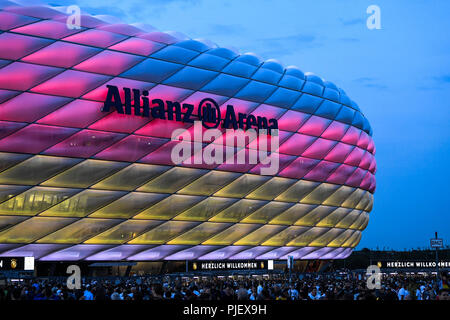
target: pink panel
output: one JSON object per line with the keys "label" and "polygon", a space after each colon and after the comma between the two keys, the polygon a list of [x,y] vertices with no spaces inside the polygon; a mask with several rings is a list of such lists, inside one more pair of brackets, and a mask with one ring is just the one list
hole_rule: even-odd
{"label": "pink panel", "polygon": [[345,135],[342,139],[341,141],[349,144],[356,145],[358,141],[361,132],[362,131],[352,126],[350,126]]}
{"label": "pink panel", "polygon": [[48,20],[45,20],[30,24],[25,26],[17,28],[11,31],[15,32],[32,35],[55,39],[59,39],[81,31],[82,30],[76,29],[69,29],[66,24],[67,23],[62,23],[54,21]]}
{"label": "pink panel", "polygon": [[324,133],[320,136],[327,139],[337,140],[339,141],[344,135],[350,126],[337,121],[333,121],[330,125],[324,132]]}
{"label": "pink panel", "polygon": [[364,150],[357,147],[355,147],[343,163],[354,166],[358,166],[362,159],[363,155],[365,151]]}
{"label": "pink panel", "polygon": [[[107,23],[96,18],[90,15],[86,15],[82,14],[81,17],[81,26],[87,28],[96,28],[103,25],[106,25]],[[66,23],[67,19],[68,18],[64,16],[64,17],[57,18],[54,20]]]}
{"label": "pink panel", "polygon": [[260,116],[266,117],[268,119],[274,118],[277,119],[286,111],[286,109],[269,105],[265,104],[262,104],[256,108],[251,114],[255,116],[255,117]]}
{"label": "pink panel", "polygon": [[0,103],[2,103],[6,101],[19,94],[21,93],[17,91],[3,90],[0,89]]}
{"label": "pink panel", "polygon": [[[255,163],[252,160],[253,163],[250,163],[249,156],[249,150],[247,149],[242,149],[237,152],[231,161],[234,163],[232,164],[223,164],[219,165],[217,169],[220,170],[236,172],[247,172],[253,168],[257,163]],[[246,155],[245,156],[245,163],[241,164],[238,164],[238,160],[237,162],[238,157],[244,157],[242,154]],[[257,156],[257,151],[252,149],[252,153],[253,151]],[[258,157],[257,158],[256,162],[259,162]]]}
{"label": "pink panel", "polygon": [[[221,113],[222,118],[224,118],[226,113],[227,105],[233,105],[236,114],[241,113],[246,114],[250,114],[252,110],[254,110],[259,104],[254,102],[233,98],[231,98],[223,103],[220,107]],[[206,95],[210,95],[207,92]]]}
{"label": "pink panel", "polygon": [[45,6],[28,6],[24,7],[20,6],[15,6],[11,7],[5,7],[4,10],[18,14],[22,14],[25,15],[39,18],[44,19],[50,19],[60,17],[65,15],[60,12]]}
{"label": "pink panel", "polygon": [[281,145],[279,149],[281,153],[300,156],[298,155],[301,155],[306,149],[306,148],[310,146],[317,138],[311,136],[300,134],[293,134],[287,141],[282,144]]}
{"label": "pink panel", "polygon": [[339,142],[338,142],[332,150],[328,153],[324,159],[327,160],[342,163],[350,152],[351,152],[354,147],[350,145]]}
{"label": "pink panel", "polygon": [[300,179],[315,167],[320,161],[321,160],[316,160],[305,158],[300,157],[296,159],[283,170],[279,173],[279,176]]}
{"label": "pink panel", "polygon": [[[277,175],[284,169],[293,161],[298,158],[294,156],[287,155],[274,153],[274,156],[277,156],[279,160],[279,166]],[[259,163],[248,172],[256,174],[261,174],[261,168],[268,168],[271,166],[269,165],[264,165],[260,163]]]}
{"label": "pink panel", "polygon": [[361,130],[361,134],[357,143],[357,146],[363,149],[367,149],[368,145],[370,141],[370,137],[369,136],[366,132],[362,131]]}
{"label": "pink panel", "polygon": [[[274,151],[278,152],[278,148],[274,148],[276,149],[272,150],[272,140],[275,136],[274,135],[270,135],[259,133],[258,138],[254,140],[249,144],[248,143],[248,148],[255,149],[257,149],[265,151]],[[278,140],[279,138],[278,144],[280,145],[284,143],[287,139],[293,135],[293,133],[291,132],[279,130],[278,133]],[[274,141],[274,145],[276,146],[276,142]],[[264,136],[266,140],[264,141],[263,141]]]}
{"label": "pink panel", "polygon": [[369,143],[367,149],[367,150],[373,154],[374,154],[374,143],[373,139],[369,137]]}
{"label": "pink panel", "polygon": [[[227,97],[222,96],[203,92],[199,92],[198,91],[194,92],[181,102],[184,103],[195,105],[194,106],[193,114],[196,115],[198,114],[198,106],[201,101],[205,98],[210,98],[214,100],[219,106],[229,100],[229,98]],[[226,105],[222,107],[219,107],[221,112],[222,119],[224,118],[226,110]]]}
{"label": "pink panel", "polygon": [[288,110],[285,114],[284,113],[278,121],[278,124],[280,129],[293,132],[297,132],[297,131],[300,127],[310,116],[309,114],[304,113],[291,110]]}
{"label": "pink panel", "polygon": [[[69,68],[83,60],[84,60],[100,51],[100,49],[96,48],[79,45],[75,44],[58,41],[46,47],[23,58],[22,61],[34,63],[54,66],[66,68]],[[60,54],[63,52],[65,54]]]}
{"label": "pink panel", "polygon": [[95,29],[90,29],[65,38],[63,40],[67,41],[99,47],[105,48],[110,46],[126,38],[125,36],[114,33],[109,32]]}
{"label": "pink panel", "polygon": [[151,118],[132,115],[120,114],[116,112],[112,112],[107,115],[89,126],[89,129],[101,130],[125,133],[132,133],[137,129],[143,126],[151,120]]}
{"label": "pink panel", "polygon": [[359,187],[367,171],[359,168],[357,168],[353,173],[347,180],[345,183],[346,184],[350,186],[357,187]]}
{"label": "pink panel", "polygon": [[3,151],[17,152],[32,153],[38,153],[47,148],[61,141],[77,131],[76,129],[32,124],[24,128],[1,140],[0,143],[0,150]]}
{"label": "pink panel", "polygon": [[376,189],[376,181],[374,177],[375,176],[371,176],[372,180],[372,182],[370,186],[369,191],[372,193],[374,193]]}
{"label": "pink panel", "polygon": [[5,138],[3,137],[7,136],[20,129],[27,125],[26,123],[0,121],[0,139]]}
{"label": "pink panel", "polygon": [[5,89],[19,90],[24,91],[41,82],[55,75],[62,70],[58,68],[43,66],[18,62],[13,62],[0,70],[0,88]]}
{"label": "pink panel", "polygon": [[369,189],[372,182],[371,177],[371,173],[369,172],[367,172],[362,181],[360,187],[363,189],[367,190]]}
{"label": "pink panel", "polygon": [[345,182],[351,175],[356,169],[356,167],[350,166],[343,164],[338,168],[330,175],[326,181],[332,183],[340,184],[344,184]]}
{"label": "pink panel", "polygon": [[95,158],[109,160],[123,161],[134,162],[146,155],[155,150],[168,141],[167,139],[154,138],[150,137],[146,137],[134,135],[130,135],[108,148],[95,155]]}
{"label": "pink panel", "polygon": [[304,179],[312,180],[317,181],[325,181],[330,175],[339,165],[339,164],[332,162],[325,161],[321,161],[317,166],[304,176]]}
{"label": "pink panel", "polygon": [[372,161],[373,156],[372,156],[370,152],[366,151],[364,154],[362,159],[359,165],[362,169],[368,170]]}
{"label": "pink panel", "polygon": [[101,111],[103,104],[101,103],[77,99],[69,103],[53,112],[41,119],[37,121],[38,123],[70,127],[83,128],[87,126],[93,122],[109,114]]}
{"label": "pink panel", "polygon": [[369,171],[373,173],[374,175],[376,171],[376,161],[374,157],[373,156],[369,169]]}
{"label": "pink panel", "polygon": [[15,97],[0,105],[0,119],[4,120],[28,122],[33,122],[49,113],[64,104],[69,102],[71,99],[67,98],[51,96],[29,93],[25,92]]}
{"label": "pink panel", "polygon": [[330,150],[333,147],[338,143],[335,141],[319,138],[314,141],[312,145],[305,150],[302,154],[303,157],[308,157],[318,159],[322,159]]}
{"label": "pink panel", "polygon": [[167,44],[172,44],[179,41],[178,39],[168,34],[163,32],[155,31],[156,32],[152,32],[144,34],[139,35],[138,37],[145,39],[154,41]]}
{"label": "pink panel", "polygon": [[162,44],[147,40],[134,37],[123,41],[110,47],[109,49],[121,51],[147,56],[159,50],[165,46]]}
{"label": "pink panel", "polygon": [[138,162],[155,164],[170,165],[174,165],[174,164],[171,158],[171,153],[173,149],[176,145],[181,144],[179,148],[183,147],[190,148],[191,154],[187,154],[183,156],[181,160],[183,161],[191,156],[194,149],[193,143],[189,142],[177,141],[170,141],[163,145],[155,151],[144,157]]}
{"label": "pink panel", "polygon": [[[198,152],[194,152],[195,150],[192,151],[193,155],[191,157],[187,157],[186,159],[181,165],[186,167],[203,169],[207,169],[211,170],[215,168],[219,165],[219,163],[223,163],[227,157],[228,154],[230,154],[229,158],[233,159],[234,158],[234,154],[237,150],[234,148],[223,146],[214,146],[217,148],[222,148],[222,155],[223,155],[222,159],[216,162],[210,164],[206,164],[203,157],[203,151],[207,146],[205,145],[202,149],[202,150]],[[202,163],[197,163],[200,162]]]}
{"label": "pink panel", "polygon": [[315,136],[320,136],[329,125],[332,121],[330,120],[316,116],[313,115],[302,125],[298,131],[298,132]]}
{"label": "pink panel", "polygon": [[21,35],[9,33],[2,33],[0,36],[0,48],[7,48],[7,50],[0,50],[0,58],[5,59],[16,60],[53,42],[50,40],[39,38]]}
{"label": "pink panel", "polygon": [[4,11],[0,11],[0,30],[8,30],[30,23],[34,21],[38,21],[36,20],[38,19],[27,16],[20,15],[13,13]]}
{"label": "pink panel", "polygon": [[159,84],[150,90],[149,95],[150,100],[155,99],[160,99],[174,101],[181,101],[187,97],[189,95],[193,93],[193,91],[191,90],[173,87]]}
{"label": "pink panel", "polygon": [[[124,87],[132,89],[149,90],[156,85],[152,83],[128,79],[120,78],[113,78],[113,79],[95,89],[90,91],[83,96],[84,99],[100,101],[104,102],[106,99],[108,90],[107,85],[114,85],[118,87],[121,98],[124,103],[124,93],[122,89]],[[133,101],[133,94],[131,97]]]}
{"label": "pink panel", "polygon": [[48,149],[43,153],[46,154],[63,156],[82,157],[87,158],[111,145],[124,137],[124,134],[87,130],[83,130]]}
{"label": "pink panel", "polygon": [[80,97],[84,93],[100,85],[110,79],[110,77],[106,76],[72,70],[68,70],[55,77],[35,87],[31,91],[42,93],[49,94],[72,97],[75,98]]}
{"label": "pink panel", "polygon": [[96,73],[111,75],[116,76],[140,62],[145,58],[141,57],[124,53],[106,50],[82,62],[73,68],[79,70]]}
{"label": "pink panel", "polygon": [[137,34],[143,33],[144,31],[134,26],[126,24],[113,24],[109,25],[105,25],[98,28],[100,30],[108,31],[111,32],[125,35],[129,36],[133,36]]}
{"label": "pink panel", "polygon": [[157,137],[166,138],[170,139],[174,130],[184,128],[182,129],[186,129],[192,126],[192,123],[186,123],[175,121],[166,120],[158,119],[154,119],[146,125],[135,132],[136,134],[141,135]]}

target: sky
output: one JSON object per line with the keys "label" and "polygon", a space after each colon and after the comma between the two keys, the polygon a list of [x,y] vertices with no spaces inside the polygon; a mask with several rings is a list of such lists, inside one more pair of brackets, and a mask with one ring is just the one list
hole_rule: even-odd
{"label": "sky", "polygon": [[[450,243],[449,187],[450,123],[450,21],[450,0],[319,0],[315,1],[303,0],[125,0],[49,0],[52,5],[79,5],[83,13],[112,15],[127,23],[147,23],[162,31],[179,31],[191,38],[209,39],[220,46],[238,48],[241,53],[252,52],[265,59],[276,59],[286,66],[295,65],[305,72],[312,72],[344,89],[349,97],[357,102],[373,128],[378,170],[376,174],[377,184],[374,206],[369,223],[357,248],[388,249],[398,250],[429,247],[429,240],[436,230],[446,245]],[[381,29],[369,30],[365,22],[370,15],[365,11],[371,4],[380,7]]]}

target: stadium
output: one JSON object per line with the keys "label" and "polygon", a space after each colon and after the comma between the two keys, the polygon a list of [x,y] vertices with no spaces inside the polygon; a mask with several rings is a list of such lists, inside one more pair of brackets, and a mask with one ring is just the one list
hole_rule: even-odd
{"label": "stadium", "polygon": [[[261,60],[257,55],[220,47],[208,40],[191,39],[178,32],[161,32],[149,26],[117,24],[99,16],[82,15],[80,28],[69,29],[66,24],[69,15],[63,10],[46,6],[22,6],[2,0],[0,9],[0,257],[34,257],[38,262],[79,261],[285,260],[291,255],[296,261],[345,259],[358,244],[368,223],[375,190],[376,161],[371,127],[358,105],[333,83],[293,66],[285,67],[275,60]],[[275,174],[261,174],[262,163],[205,164],[193,161],[173,162],[170,151],[181,141],[171,139],[176,129],[193,130],[195,123],[181,119],[192,105],[191,120],[201,120],[200,107],[205,99],[218,105],[217,117],[225,119],[228,107],[232,107],[237,120],[257,128],[278,130],[279,147],[269,152],[279,160],[279,168]],[[235,150],[231,157],[248,154],[257,148],[257,139]],[[107,109],[108,88],[116,88],[121,102]],[[161,101],[164,118],[153,113],[155,100]],[[179,108],[169,119],[168,101]],[[196,142],[204,149],[213,142],[204,139]],[[144,96],[148,96],[151,109],[145,106]],[[133,99],[132,93],[139,92],[139,98]],[[225,131],[226,126],[217,126],[218,130]]]}

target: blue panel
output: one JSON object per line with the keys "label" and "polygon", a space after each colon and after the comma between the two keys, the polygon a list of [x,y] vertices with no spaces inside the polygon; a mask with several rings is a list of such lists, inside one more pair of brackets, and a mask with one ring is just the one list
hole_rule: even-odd
{"label": "blue panel", "polygon": [[316,75],[312,74],[308,74],[307,76],[306,74],[306,80],[309,81],[313,82],[322,86],[324,86],[324,83],[322,79]]}
{"label": "blue panel", "polygon": [[316,83],[310,81],[306,81],[303,87],[302,91],[308,93],[313,94],[318,96],[322,96],[322,94],[324,87]]}
{"label": "blue panel", "polygon": [[300,92],[287,89],[283,88],[278,88],[264,103],[279,106],[285,108],[290,108],[296,101],[300,96],[301,94]]}
{"label": "blue panel", "polygon": [[277,61],[273,59],[271,59],[266,61],[265,61],[261,67],[262,68],[271,70],[282,74],[284,73],[284,69],[282,65]]}
{"label": "blue panel", "polygon": [[286,75],[290,75],[296,77],[300,79],[305,80],[305,76],[304,74],[301,70],[296,67],[290,66],[291,67],[287,67],[285,73]]}
{"label": "blue panel", "polygon": [[202,54],[190,62],[189,63],[188,65],[190,65],[198,67],[217,71],[221,71],[224,66],[228,63],[229,63],[229,60],[220,57],[215,55],[206,54]]}
{"label": "blue panel", "polygon": [[2,67],[6,65],[11,62],[10,60],[6,60],[0,59],[0,67]]}
{"label": "blue panel", "polygon": [[363,130],[367,133],[371,132],[370,131],[370,125],[367,119],[365,117],[363,120]]}
{"label": "blue panel", "polygon": [[356,110],[359,111],[360,111],[360,109],[358,105],[352,100],[351,103],[351,107]]}
{"label": "blue panel", "polygon": [[223,69],[223,72],[229,73],[235,75],[250,78],[252,74],[256,71],[257,67],[253,66],[243,62],[233,61]]}
{"label": "blue panel", "polygon": [[199,54],[198,52],[174,46],[168,46],[164,48],[151,55],[151,57],[168,61],[181,63],[185,64]]}
{"label": "blue panel", "polygon": [[214,79],[204,87],[203,86],[202,91],[206,91],[212,93],[221,95],[231,97],[250,81],[247,79],[236,77],[230,75],[224,74],[219,74],[219,76]]}
{"label": "blue panel", "polygon": [[153,59],[146,59],[146,60],[138,64],[120,75],[122,77],[134,79],[144,81],[157,83],[162,81],[172,75],[183,67],[182,65],[171,63]]}
{"label": "blue panel", "polygon": [[337,102],[339,102],[339,92],[337,90],[330,88],[326,87],[323,94],[323,97],[330,100]]}
{"label": "blue panel", "polygon": [[352,126],[353,125],[361,129],[363,128],[364,120],[364,119],[360,112],[355,112],[355,114],[354,118],[352,122]]}
{"label": "blue panel", "polygon": [[263,102],[273,93],[276,88],[275,86],[255,81],[251,81],[250,83],[235,95],[235,97],[258,102]]}
{"label": "blue panel", "polygon": [[256,56],[252,54],[243,54],[236,58],[236,61],[244,62],[245,63],[256,66],[259,66],[261,63],[260,59]]}
{"label": "blue panel", "polygon": [[280,79],[282,75],[282,74],[279,73],[272,70],[266,69],[265,69],[261,67],[261,68],[257,70],[255,74],[252,77],[252,79],[258,80],[276,85]]}
{"label": "blue panel", "polygon": [[192,50],[200,52],[203,52],[209,49],[209,47],[205,44],[201,42],[194,40],[184,40],[186,41],[182,41],[175,44],[173,45],[176,46],[183,47],[183,48]]}
{"label": "blue panel", "polygon": [[323,99],[318,97],[307,94],[303,94],[300,98],[294,105],[291,109],[313,114],[315,111],[319,106],[323,100]]}
{"label": "blue panel", "polygon": [[351,105],[351,101],[350,99],[342,89],[340,89],[340,98],[339,102],[344,104],[350,107]]}
{"label": "blue panel", "polygon": [[300,79],[300,78],[290,75],[285,74],[278,84],[280,86],[281,86],[296,90],[301,90],[303,86],[305,81]]}
{"label": "blue panel", "polygon": [[337,114],[338,113],[341,106],[341,105],[328,100],[324,100],[320,106],[315,113],[315,115],[321,116],[330,119],[334,119]]}
{"label": "blue panel", "polygon": [[337,91],[339,91],[337,86],[332,82],[328,81],[324,81],[324,86],[327,88],[333,89]]}
{"label": "blue panel", "polygon": [[202,69],[191,67],[186,67],[163,82],[163,84],[172,85],[180,87],[194,90],[198,90],[208,82],[218,75],[218,72],[209,71]]}
{"label": "blue panel", "polygon": [[335,119],[335,120],[346,123],[347,124],[352,124],[353,116],[354,118],[355,111],[349,107],[343,105],[341,109]]}
{"label": "blue panel", "polygon": [[215,55],[223,58],[231,60],[238,56],[239,55],[229,49],[223,48],[215,48],[208,51],[206,52],[209,54]]}

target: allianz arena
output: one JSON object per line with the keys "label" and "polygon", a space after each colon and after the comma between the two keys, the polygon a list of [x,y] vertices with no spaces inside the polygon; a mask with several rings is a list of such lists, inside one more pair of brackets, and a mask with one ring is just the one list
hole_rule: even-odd
{"label": "allianz arena", "polygon": [[[0,256],[32,256],[41,261],[120,261],[285,259],[289,256],[305,260],[346,258],[361,239],[361,232],[367,227],[375,189],[375,149],[370,125],[355,102],[333,83],[294,67],[284,67],[275,60],[263,61],[254,54],[240,54],[205,40],[193,40],[179,33],[161,32],[151,27],[108,22],[109,18],[82,15],[80,29],[68,29],[65,8],[23,6],[2,0],[0,14]],[[171,140],[172,131],[181,128],[190,130],[194,123],[103,110],[109,87],[119,87],[121,98],[125,98],[122,87],[148,92],[150,98],[196,106],[205,98],[215,100],[223,113],[229,104],[239,113],[277,120],[280,147],[270,151],[279,158],[279,170],[273,175],[260,174],[261,164],[173,164],[169,151],[179,142]],[[253,147],[251,142],[238,152],[248,153]],[[203,141],[202,148],[206,148],[209,141]]]}

